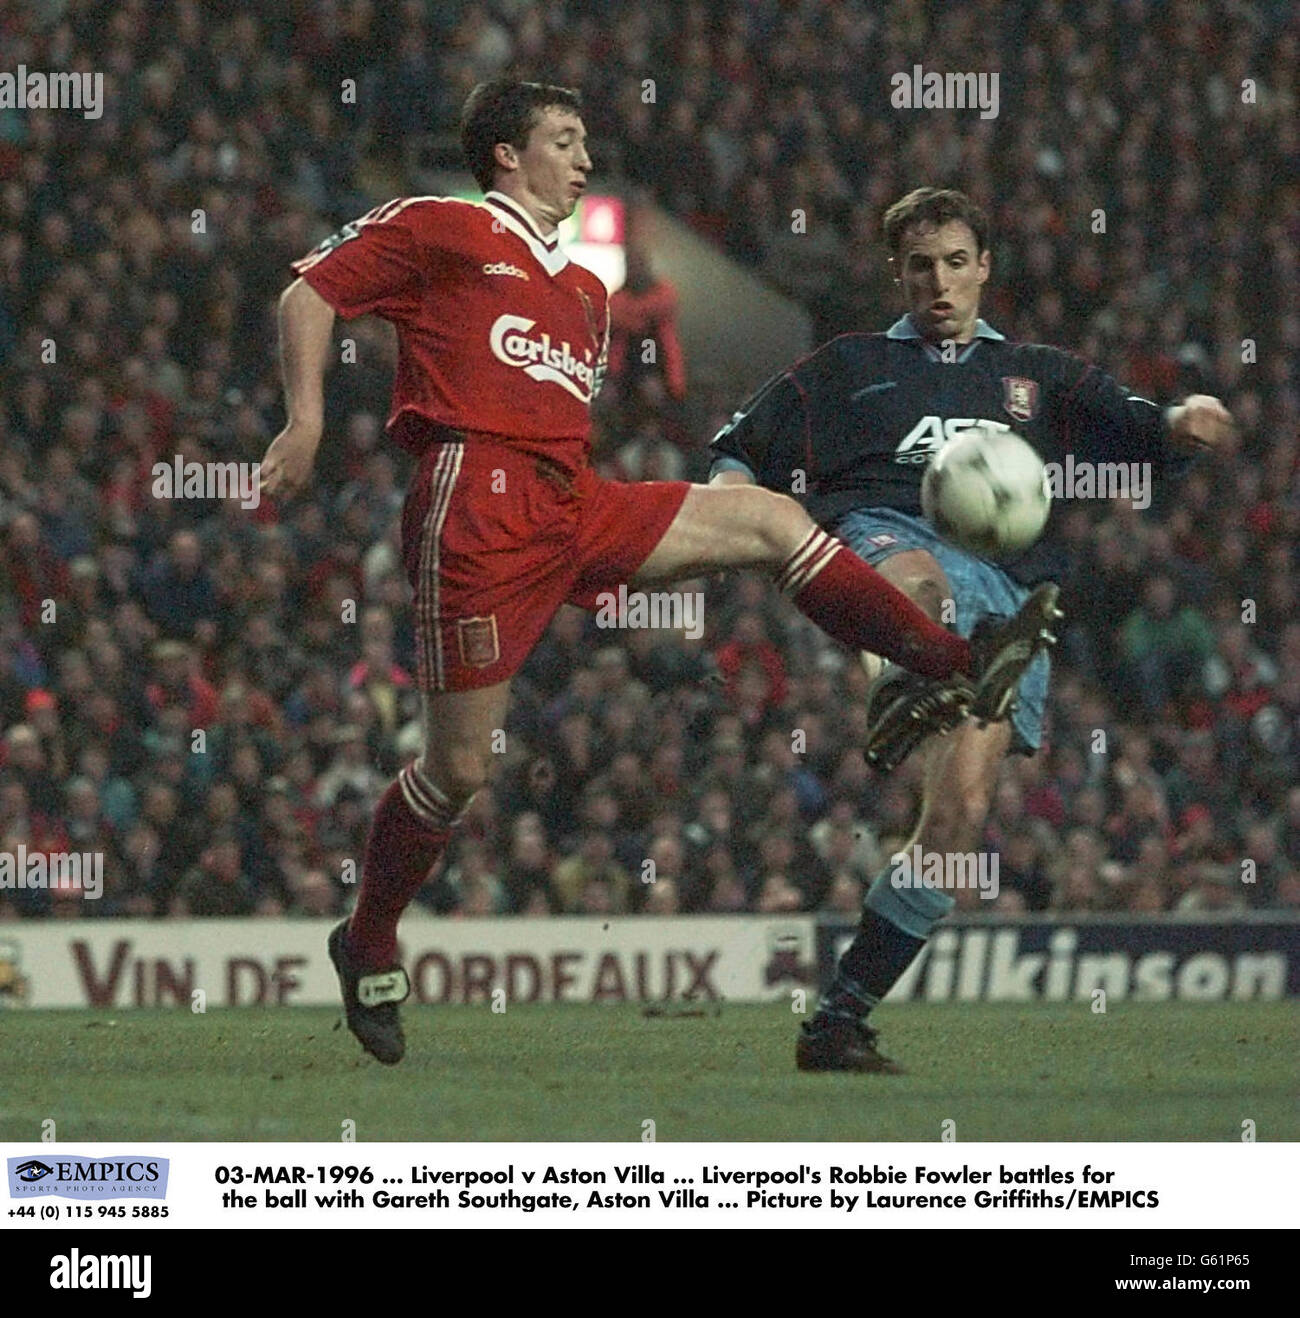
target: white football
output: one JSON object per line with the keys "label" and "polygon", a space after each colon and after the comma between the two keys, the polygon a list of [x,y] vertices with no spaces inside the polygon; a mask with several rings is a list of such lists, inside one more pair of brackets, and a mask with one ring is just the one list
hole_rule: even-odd
{"label": "white football", "polygon": [[1044,463],[1032,446],[1016,433],[981,428],[954,438],[938,450],[923,478],[921,499],[924,515],[941,536],[960,547],[985,558],[1012,558],[1032,545],[1042,533],[1050,511],[1051,494]]}

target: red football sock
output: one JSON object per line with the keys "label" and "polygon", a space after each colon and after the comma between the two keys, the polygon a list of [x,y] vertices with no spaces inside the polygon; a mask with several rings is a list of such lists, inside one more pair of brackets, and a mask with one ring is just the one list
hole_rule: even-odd
{"label": "red football sock", "polygon": [[377,969],[391,965],[397,960],[396,930],[401,915],[423,885],[446,846],[455,820],[445,796],[413,765],[406,766],[380,799],[367,841],[359,897],[347,930],[352,950],[364,966]]}
{"label": "red football sock", "polygon": [[874,652],[928,678],[944,678],[956,672],[970,672],[971,660],[968,642],[931,620],[924,611],[833,536],[815,527],[777,573],[777,586],[792,598],[799,610],[833,638],[854,649]]}

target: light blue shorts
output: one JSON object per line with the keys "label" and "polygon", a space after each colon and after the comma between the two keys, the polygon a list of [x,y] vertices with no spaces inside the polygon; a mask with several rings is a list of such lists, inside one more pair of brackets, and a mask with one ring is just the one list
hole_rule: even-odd
{"label": "light blue shorts", "polygon": [[[833,532],[873,567],[894,554],[910,550],[924,550],[934,556],[951,586],[956,606],[956,631],[968,638],[976,622],[985,615],[1013,616],[1030,592],[995,565],[947,543],[924,519],[887,508],[857,509],[841,517]],[[1011,750],[1031,756],[1040,748],[1051,661],[1046,653],[1038,655],[1024,674],[1018,687],[1018,707],[1012,718],[1013,734]]]}

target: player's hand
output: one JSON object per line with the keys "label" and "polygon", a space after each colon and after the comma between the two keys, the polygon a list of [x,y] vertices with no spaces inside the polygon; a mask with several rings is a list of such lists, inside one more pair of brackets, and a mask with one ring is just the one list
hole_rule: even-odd
{"label": "player's hand", "polygon": [[305,487],[310,476],[321,437],[321,427],[291,422],[272,441],[260,465],[258,493],[272,497],[291,496],[299,492]]}
{"label": "player's hand", "polygon": [[1171,409],[1169,414],[1171,443],[1182,452],[1213,450],[1228,441],[1234,432],[1234,419],[1219,399],[1206,395],[1191,395],[1181,404]]}

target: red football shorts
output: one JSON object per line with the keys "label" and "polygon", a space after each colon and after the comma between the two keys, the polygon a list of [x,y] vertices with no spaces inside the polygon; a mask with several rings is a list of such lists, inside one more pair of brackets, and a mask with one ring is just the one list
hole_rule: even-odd
{"label": "red football shorts", "polygon": [[558,608],[567,601],[596,608],[595,595],[628,582],[663,537],[690,488],[686,482],[617,483],[600,478],[587,466],[542,457],[478,435],[463,440],[432,443],[422,458],[404,506],[402,524],[403,563],[415,594],[418,685],[423,691],[462,691],[496,684],[511,678],[538,642]]}

